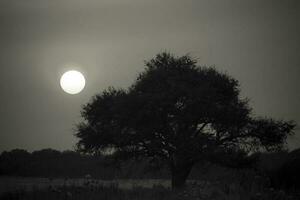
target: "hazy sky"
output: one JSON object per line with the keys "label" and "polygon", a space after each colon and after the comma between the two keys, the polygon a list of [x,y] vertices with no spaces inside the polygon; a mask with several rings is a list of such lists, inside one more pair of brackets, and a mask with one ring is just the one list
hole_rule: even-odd
{"label": "hazy sky", "polygon": [[[300,125],[300,0],[143,0],[0,0],[0,126],[0,151],[16,148],[23,148],[31,151],[43,148],[53,148],[61,150],[72,149],[77,140],[73,135],[74,124],[80,120],[81,105],[87,103],[91,97],[109,86],[126,87],[132,83],[137,74],[144,69],[143,61],[152,58],[155,54],[165,50],[181,55],[188,53],[199,59],[200,64],[214,65],[221,71],[225,71],[240,81],[243,96],[250,98],[256,115],[273,117],[277,119],[294,120]],[[79,95],[70,95],[63,92],[59,84],[60,75],[68,69],[77,69],[85,75],[87,82],[86,88]],[[298,128],[296,136],[288,140],[291,148],[300,147],[300,132]]]}

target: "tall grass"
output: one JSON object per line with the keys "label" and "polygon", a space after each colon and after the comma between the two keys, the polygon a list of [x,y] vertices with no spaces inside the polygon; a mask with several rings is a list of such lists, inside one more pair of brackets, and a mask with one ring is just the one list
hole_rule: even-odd
{"label": "tall grass", "polygon": [[150,200],[167,200],[173,197],[172,191],[163,187],[155,187],[151,189],[147,188],[137,187],[127,190],[119,189],[117,185],[106,186],[100,185],[87,185],[82,187],[76,186],[69,186],[56,188],[50,187],[47,189],[34,189],[30,191],[20,190],[13,192],[8,192],[3,194],[0,198],[2,200],[70,200],[100,200],[143,200],[141,199]]}
{"label": "tall grass", "polygon": [[277,191],[272,188],[268,187],[263,177],[256,176],[251,179],[245,175],[244,177],[240,177],[242,181],[238,181],[218,180],[210,182],[208,181],[199,181],[189,182],[189,184],[184,190],[178,191],[174,191],[161,185],[155,185],[151,188],[147,188],[136,185],[129,189],[121,189],[117,183],[106,185],[92,181],[87,181],[83,186],[74,185],[52,186],[42,189],[36,188],[29,191],[23,190],[19,190],[12,192],[5,192],[0,198],[0,200],[97,200],[167,200],[296,200],[300,199],[295,193],[287,193],[281,190]]}

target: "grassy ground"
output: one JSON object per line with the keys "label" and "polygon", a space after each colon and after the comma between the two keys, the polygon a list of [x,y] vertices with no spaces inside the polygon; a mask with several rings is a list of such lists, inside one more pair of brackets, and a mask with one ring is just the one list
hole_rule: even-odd
{"label": "grassy ground", "polygon": [[155,187],[151,189],[147,188],[137,187],[130,189],[119,189],[116,185],[106,186],[98,185],[96,186],[92,185],[83,187],[75,186],[71,186],[55,188],[50,187],[47,189],[38,189],[29,191],[19,190],[20,191],[6,193],[2,195],[1,200],[42,200],[66,200],[70,199],[75,200],[112,200],[142,200],[140,199],[149,200],[166,200],[171,198],[174,196],[170,190],[163,187]]}
{"label": "grassy ground", "polygon": [[243,182],[239,181],[228,182],[227,180],[210,182],[206,181],[190,182],[184,190],[174,192],[163,185],[154,185],[151,187],[143,187],[136,184],[129,188],[121,188],[118,183],[105,184],[92,180],[87,180],[81,185],[73,185],[67,184],[60,186],[49,185],[48,187],[40,188],[37,187],[30,190],[21,189],[11,192],[6,192],[1,195],[0,200],[82,200],[144,200],[295,200],[300,198],[295,195],[296,192],[292,193],[287,193],[280,190],[276,190],[267,187],[261,177],[254,177]]}

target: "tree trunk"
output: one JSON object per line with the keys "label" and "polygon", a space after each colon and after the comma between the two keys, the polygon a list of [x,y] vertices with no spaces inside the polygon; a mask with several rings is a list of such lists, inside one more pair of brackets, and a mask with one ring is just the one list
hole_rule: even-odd
{"label": "tree trunk", "polygon": [[181,189],[184,188],[186,180],[191,170],[193,165],[189,163],[180,163],[182,164],[175,163],[171,166],[172,184],[172,189],[175,190]]}

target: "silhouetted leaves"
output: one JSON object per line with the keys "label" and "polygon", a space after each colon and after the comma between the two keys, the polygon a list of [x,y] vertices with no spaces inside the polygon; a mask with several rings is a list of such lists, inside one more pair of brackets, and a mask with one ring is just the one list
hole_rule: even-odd
{"label": "silhouetted leaves", "polygon": [[[165,161],[170,167],[177,182],[174,186],[182,186],[192,166],[198,161],[211,158],[213,154],[218,155],[224,155],[230,152],[246,152],[263,149],[271,151],[282,148],[288,134],[291,134],[295,124],[291,122],[280,121],[264,118],[254,118],[248,104],[248,100],[240,97],[240,90],[238,81],[227,74],[219,72],[213,67],[204,67],[196,65],[196,61],[189,56],[176,57],[168,53],[161,53],[149,61],[145,62],[146,68],[138,77],[131,87],[127,90],[110,88],[95,96],[91,101],[83,107],[82,116],[84,120],[78,127],[76,135],[79,139],[78,146],[79,150],[90,153],[105,152],[112,148],[115,154],[122,158],[141,157],[149,157],[155,160],[159,159]],[[176,177],[177,173],[181,178]]]}

